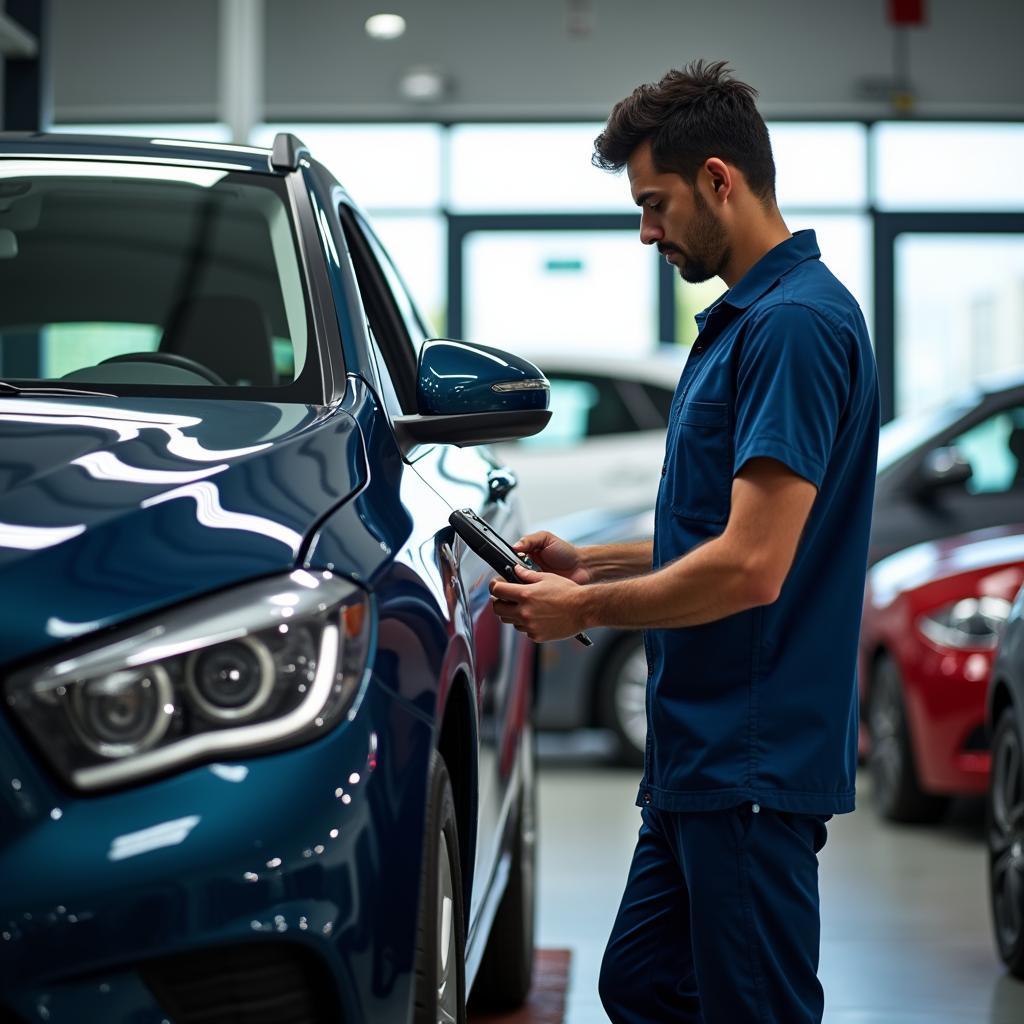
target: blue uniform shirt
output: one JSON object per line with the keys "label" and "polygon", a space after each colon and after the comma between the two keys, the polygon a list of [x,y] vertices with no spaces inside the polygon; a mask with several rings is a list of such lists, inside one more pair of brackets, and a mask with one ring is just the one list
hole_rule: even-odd
{"label": "blue uniform shirt", "polygon": [[822,263],[813,231],[801,231],[769,251],[720,299],[696,318],[700,330],[675,392],[656,510],[653,567],[659,568],[723,532],[729,516],[733,478],[750,458],[770,456],[819,489],[789,573],[776,602],[696,627],[649,630],[646,636],[649,662],[647,753],[638,801],[669,811],[720,809],[750,801],[771,808],[817,815],[853,810],[858,728],[856,662],[876,464],[879,408],[875,362],[863,316],[855,300]]}

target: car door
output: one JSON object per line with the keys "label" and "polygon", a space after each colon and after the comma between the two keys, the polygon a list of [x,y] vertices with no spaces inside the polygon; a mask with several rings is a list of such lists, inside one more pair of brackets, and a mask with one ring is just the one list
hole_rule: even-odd
{"label": "car door", "polygon": [[[502,624],[492,612],[489,591],[493,570],[448,529],[447,514],[453,508],[470,508],[498,532],[514,540],[521,533],[514,501],[515,475],[492,461],[484,448],[438,444],[422,447],[410,454],[409,484],[403,483],[403,499],[412,515],[434,515],[437,521],[436,549],[450,542],[471,625],[478,721],[478,803],[477,835],[471,907],[480,907],[497,865],[507,806],[512,767],[500,757],[508,729],[516,727],[510,713],[514,697],[516,633],[513,627]],[[416,350],[427,335],[423,323],[385,251],[359,215],[346,207],[340,214],[366,307],[372,349],[384,402],[391,416],[415,412],[415,380]],[[470,765],[448,765],[453,777]],[[434,554],[421,548],[421,558],[432,558]]]}
{"label": "car door", "polygon": [[[1018,390],[987,401],[979,411],[937,435],[933,444],[923,447],[902,466],[896,468],[894,481],[880,480],[873,525],[872,560],[921,542],[992,527],[1024,522],[1024,403]],[[965,482],[921,491],[918,483],[924,462],[938,449],[954,447],[971,463],[971,477]]]}

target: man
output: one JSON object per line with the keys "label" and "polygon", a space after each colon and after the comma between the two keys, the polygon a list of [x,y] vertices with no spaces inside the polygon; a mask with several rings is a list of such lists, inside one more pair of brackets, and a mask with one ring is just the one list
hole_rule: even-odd
{"label": "man", "polygon": [[598,167],[627,171],[633,199],[641,209],[640,241],[657,247],[687,282],[721,276],[729,290],[696,320],[700,329],[674,396],[652,543],[576,548],[546,532],[531,534],[518,543],[544,571],[520,570],[522,584],[492,584],[495,613],[539,642],[598,625],[645,629],[649,665],[647,754],[639,795],[642,823],[624,894],[602,965],[599,995],[614,1024],[802,1024],[820,1021],[818,861],[830,815],[853,810],[858,724],[855,665],[875,470],[879,411],[875,365],[864,321],[855,300],[822,264],[813,231],[790,234],[775,202],[772,148],[751,87],[733,79],[724,63],[696,62],[638,90],[615,106],[594,150]]}

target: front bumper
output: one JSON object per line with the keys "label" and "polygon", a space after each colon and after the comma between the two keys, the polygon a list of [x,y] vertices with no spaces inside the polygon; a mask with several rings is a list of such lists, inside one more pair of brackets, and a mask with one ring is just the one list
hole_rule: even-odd
{"label": "front bumper", "polygon": [[990,769],[990,755],[980,737],[984,736],[986,692],[995,652],[956,650],[921,644],[915,656],[904,667],[907,712],[919,779],[924,788],[935,793],[980,794],[986,790]]}
{"label": "front bumper", "polygon": [[0,836],[0,1021],[5,1009],[28,1021],[74,1024],[188,1022],[180,1000],[193,997],[168,987],[186,957],[209,968],[210,978],[252,967],[249,995],[279,967],[282,986],[294,986],[296,977],[317,991],[310,1004],[317,1012],[266,1009],[275,1024],[309,1024],[339,1017],[347,1022],[406,1019],[411,990],[423,823],[423,782],[431,741],[429,725],[371,680],[354,717],[311,745],[250,760],[204,766],[124,791],[86,797],[61,791],[39,769],[3,720],[0,730],[0,814],[12,824]]}

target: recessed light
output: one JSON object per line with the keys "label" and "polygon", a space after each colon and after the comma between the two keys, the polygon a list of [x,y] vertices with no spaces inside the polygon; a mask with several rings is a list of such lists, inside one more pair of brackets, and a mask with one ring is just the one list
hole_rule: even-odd
{"label": "recessed light", "polygon": [[406,29],[406,21],[401,15],[387,13],[382,13],[369,17],[365,23],[365,31],[371,38],[383,40],[393,40],[403,35]]}
{"label": "recessed light", "polygon": [[409,69],[403,74],[399,82],[399,91],[403,98],[415,102],[433,102],[441,99],[448,90],[449,82],[446,76],[442,72],[435,68],[423,66],[417,66]]}

